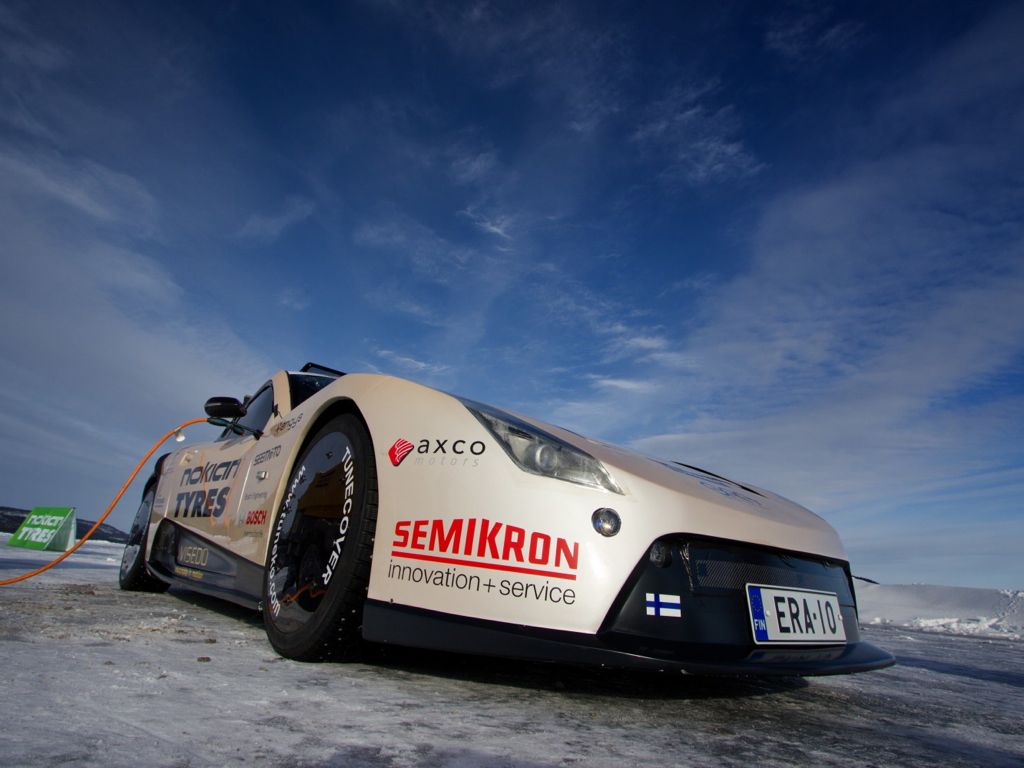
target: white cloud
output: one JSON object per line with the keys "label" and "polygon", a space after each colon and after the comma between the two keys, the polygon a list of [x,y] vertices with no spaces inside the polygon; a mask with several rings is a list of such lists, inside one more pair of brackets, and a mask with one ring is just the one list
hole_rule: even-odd
{"label": "white cloud", "polygon": [[668,346],[668,342],[664,337],[656,336],[639,335],[631,338],[627,338],[622,345],[629,349],[641,351],[655,351],[664,349]]}
{"label": "white cloud", "polygon": [[[889,163],[902,182],[902,200],[892,177],[860,172],[802,195],[778,201],[764,216],[752,269],[708,296],[701,325],[679,349],[650,355],[653,364],[687,371],[686,401],[652,402],[677,414],[677,428],[635,442],[644,451],[703,462],[825,507],[878,502],[895,494],[905,499],[923,484],[960,472],[962,462],[985,464],[993,460],[991,446],[1006,445],[1000,432],[1024,428],[1017,406],[994,403],[986,416],[955,401],[1017,364],[1024,352],[1024,313],[1019,309],[1024,290],[1024,249],[1019,244],[985,249],[966,230],[959,233],[934,225],[919,192],[930,187],[914,177],[909,164]],[[918,156],[925,177],[933,173],[933,153]]]}
{"label": "white cloud", "polygon": [[435,375],[447,371],[450,367],[444,364],[427,362],[386,349],[379,349],[374,353],[379,357],[406,374]]}
{"label": "white cloud", "polygon": [[20,197],[33,196],[45,203],[58,202],[103,224],[115,225],[134,234],[148,236],[154,234],[156,218],[156,202],[147,190],[133,178],[86,159],[68,158],[56,152],[23,152],[11,149],[5,152],[0,147],[0,169],[12,182],[7,191]]}
{"label": "white cloud", "polygon": [[387,252],[406,269],[411,268],[411,273],[406,276],[445,286],[462,274],[468,265],[479,259],[477,253],[441,236],[432,228],[402,211],[389,208],[375,218],[359,225],[353,233],[353,240],[356,245],[374,248]]}
{"label": "white cloud", "polygon": [[134,250],[112,245],[106,242],[96,242],[83,249],[83,258],[89,265],[96,285],[103,288],[111,295],[111,299],[124,306],[139,308],[157,308],[168,309],[180,302],[185,292],[166,268],[152,258]]}
{"label": "white cloud", "polygon": [[[0,174],[0,228],[4,233],[4,277],[0,307],[0,357],[5,373],[0,392],[7,406],[0,446],[7,468],[6,503],[28,506],[49,500],[76,505],[83,517],[96,516],[152,440],[178,422],[201,413],[205,398],[253,386],[270,367],[217,317],[192,301],[173,274],[146,251],[159,245],[148,236],[159,229],[160,206],[138,180],[94,162],[53,153],[29,155],[0,144],[1,163],[15,172]],[[127,501],[111,521],[123,527],[132,515]]]}
{"label": "white cloud", "polygon": [[378,247],[392,247],[404,245],[407,241],[406,228],[403,221],[401,226],[387,221],[366,222],[357,227],[353,234],[353,239],[356,244]]}
{"label": "white cloud", "polygon": [[[434,6],[425,13],[433,28],[455,52],[472,60],[474,69],[496,89],[506,88],[529,79],[532,93],[544,106],[553,105],[562,126],[576,133],[591,134],[622,109],[624,84],[630,72],[622,31],[611,24],[595,28],[566,5],[508,10],[486,3],[478,3],[467,8]],[[416,14],[406,14],[415,23],[421,23]]]}
{"label": "white cloud", "polygon": [[691,293],[699,295],[704,295],[710,292],[715,286],[719,278],[715,274],[706,272],[696,274],[692,275],[683,280],[676,281],[664,288],[659,297],[663,297],[675,293]]}
{"label": "white cloud", "polygon": [[710,105],[717,89],[717,83],[710,82],[688,88],[676,86],[662,99],[651,104],[641,115],[641,121],[630,138],[640,149],[664,165],[660,173],[666,181],[683,180],[692,185],[700,186],[751,177],[761,171],[763,166],[748,149],[740,136],[740,121],[732,105],[716,106]]}
{"label": "white cloud", "polygon": [[[402,212],[388,210],[385,214],[360,226],[352,236],[355,244],[375,251],[392,266],[382,271],[384,277],[364,294],[376,310],[388,314],[400,314],[412,317],[431,330],[430,349],[442,359],[464,358],[485,335],[492,306],[521,279],[525,269],[499,246],[475,248],[462,246],[438,234],[433,228]],[[443,372],[447,367],[433,370],[434,375]]]}
{"label": "white cloud", "polygon": [[517,218],[510,214],[500,213],[485,213],[478,211],[475,207],[471,206],[459,213],[471,220],[478,228],[485,232],[506,240],[512,240],[511,231]]}
{"label": "white cloud", "polygon": [[316,207],[315,203],[311,200],[299,197],[290,197],[285,202],[283,209],[277,213],[269,215],[252,214],[239,229],[236,235],[241,238],[267,242],[275,240],[287,229],[307,219],[315,213]]}
{"label": "white cloud", "polygon": [[600,388],[624,392],[635,395],[648,394],[655,390],[658,385],[652,382],[632,379],[597,377],[593,377],[594,385]]}
{"label": "white cloud", "polygon": [[386,280],[369,290],[365,295],[368,302],[378,310],[386,314],[397,314],[409,317],[427,326],[434,327],[443,327],[445,307],[434,301],[429,301],[433,296],[419,296],[416,291],[411,289],[400,280]]}
{"label": "white cloud", "polygon": [[862,42],[864,25],[853,20],[832,21],[832,8],[823,3],[811,11],[777,16],[769,22],[765,35],[765,49],[795,62],[813,61],[847,52]]}
{"label": "white cloud", "polygon": [[311,301],[307,292],[299,288],[292,287],[284,289],[278,298],[278,304],[284,308],[292,311],[299,312],[303,311],[310,306]]}
{"label": "white cloud", "polygon": [[474,184],[486,179],[497,166],[496,152],[488,150],[459,155],[452,160],[450,168],[451,176],[456,183],[463,184]]}
{"label": "white cloud", "polygon": [[0,60],[4,65],[0,70],[0,121],[29,136],[42,139],[53,144],[56,138],[55,133],[46,123],[45,113],[47,105],[35,105],[33,97],[48,90],[48,76],[67,67],[70,62],[67,51],[50,41],[34,35],[10,7],[0,7]]}
{"label": "white cloud", "polygon": [[[71,48],[47,40],[63,23],[48,24],[46,8],[24,14],[47,33],[39,34],[6,6],[0,9],[0,197],[0,231],[4,278],[0,286],[0,362],[4,371],[0,393],[5,403],[0,448],[5,467],[5,503],[26,506],[50,503],[75,505],[82,517],[96,517],[150,443],[174,424],[202,413],[202,403],[212,394],[240,394],[268,373],[268,364],[227,326],[207,299],[189,294],[193,273],[175,271],[189,264],[189,255],[175,251],[174,235],[164,231],[166,210],[153,190],[172,175],[142,176],[157,163],[152,147],[164,147],[165,133],[145,135],[131,110],[145,110],[158,123],[163,98],[172,98],[181,68],[168,66],[167,77],[155,76],[135,50],[161,56],[150,44],[158,37],[166,45],[167,31],[154,36],[136,17],[121,19],[117,49],[101,49],[107,25],[82,23],[66,41]],[[126,528],[137,495],[132,490],[110,521]],[[151,75],[161,88],[146,90],[144,107],[131,88]],[[132,60],[129,73],[119,56]]]}
{"label": "white cloud", "polygon": [[[1019,118],[1018,100],[1013,95],[1024,82],[1024,58],[1020,54],[1020,30],[1024,28],[1024,5],[1008,3],[960,37],[925,66],[894,84],[895,95],[883,109],[879,118],[884,130],[911,134],[924,123],[934,130],[952,125],[954,129],[986,136],[986,141],[995,142],[1002,131],[1013,131],[1012,121]],[[1006,148],[1016,153],[1018,146],[1012,145]],[[988,113],[991,118],[978,118]]]}
{"label": "white cloud", "polygon": [[68,51],[50,41],[34,36],[26,24],[25,25],[9,7],[1,7],[0,12],[0,56],[12,67],[28,72],[50,72],[62,69],[68,65]]}
{"label": "white cloud", "polygon": [[[629,357],[616,372],[591,378],[591,395],[567,400],[551,418],[579,431],[631,443],[646,453],[686,461],[780,492],[825,514],[851,545],[851,553],[872,567],[884,560],[887,540],[915,541],[915,566],[925,570],[929,554],[948,568],[943,582],[958,579],[956,553],[943,537],[918,539],[914,531],[969,515],[989,530],[973,537],[961,562],[984,563],[984,553],[992,551],[1006,583],[1022,573],[997,538],[1019,510],[1020,468],[1024,463],[1024,403],[1014,382],[1024,377],[1024,196],[1017,181],[1024,170],[1014,127],[1024,123],[1018,92],[1024,80],[1020,56],[1009,62],[1015,13],[986,23],[891,89],[892,97],[864,116],[873,145],[838,171],[767,201],[750,236],[750,262],[734,277],[701,281],[696,308],[685,318],[661,315],[655,336],[667,344]],[[616,306],[596,301],[593,331],[623,347],[626,332],[644,336],[640,319],[600,324],[596,318],[617,316]],[[976,90],[956,87],[947,95],[943,89],[955,65],[975,69]],[[667,135],[671,121],[652,119],[641,141]],[[992,117],[977,127],[962,114],[964,103]],[[914,131],[926,115],[931,131],[925,141]],[[581,299],[579,317],[587,317],[589,300]],[[636,398],[634,386],[650,384],[650,390]]]}

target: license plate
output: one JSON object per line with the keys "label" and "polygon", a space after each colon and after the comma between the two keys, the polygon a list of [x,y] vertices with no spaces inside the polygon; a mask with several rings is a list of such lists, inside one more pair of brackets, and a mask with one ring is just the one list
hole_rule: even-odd
{"label": "license plate", "polygon": [[839,644],[845,642],[846,636],[837,595],[833,593],[753,584],[746,584],[746,590],[755,644],[759,645],[780,644]]}

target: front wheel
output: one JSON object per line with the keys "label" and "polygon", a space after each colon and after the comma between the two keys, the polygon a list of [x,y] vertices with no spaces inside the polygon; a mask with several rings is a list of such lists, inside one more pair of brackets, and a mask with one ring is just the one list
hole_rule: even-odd
{"label": "front wheel", "polygon": [[145,562],[146,538],[150,522],[150,516],[155,495],[155,484],[146,489],[129,533],[129,539],[124,549],[119,574],[119,585],[122,590],[135,591],[160,592],[166,591],[170,586],[147,573]]}
{"label": "front wheel", "polygon": [[333,418],[318,430],[298,458],[273,526],[264,577],[263,596],[263,618],[270,643],[278,653],[289,658],[309,661],[353,657],[361,641],[362,609],[367,593],[377,513],[376,467],[370,437],[363,423],[355,416],[346,414]]}

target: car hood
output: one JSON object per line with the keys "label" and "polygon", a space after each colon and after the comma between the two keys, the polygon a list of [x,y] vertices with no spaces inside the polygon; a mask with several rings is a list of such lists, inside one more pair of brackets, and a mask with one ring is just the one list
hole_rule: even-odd
{"label": "car hood", "polygon": [[799,504],[769,491],[747,484],[734,481],[694,466],[653,458],[631,450],[582,436],[573,432],[527,417],[520,417],[590,454],[603,463],[624,492],[623,504],[634,507],[664,534],[685,533],[740,541],[780,549],[817,555],[846,562],[847,556],[836,531],[827,521]]}

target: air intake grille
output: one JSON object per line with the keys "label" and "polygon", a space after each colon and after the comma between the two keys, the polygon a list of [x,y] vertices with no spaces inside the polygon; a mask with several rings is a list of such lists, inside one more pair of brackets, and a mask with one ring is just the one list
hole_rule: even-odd
{"label": "air intake grille", "polygon": [[853,600],[845,570],[837,563],[784,554],[756,548],[687,541],[680,541],[679,547],[694,593],[720,593],[724,591],[742,590],[749,583],[817,590],[837,593],[841,604],[853,605]]}

